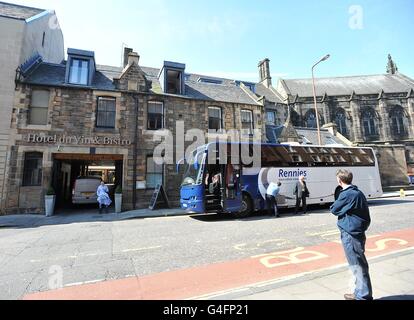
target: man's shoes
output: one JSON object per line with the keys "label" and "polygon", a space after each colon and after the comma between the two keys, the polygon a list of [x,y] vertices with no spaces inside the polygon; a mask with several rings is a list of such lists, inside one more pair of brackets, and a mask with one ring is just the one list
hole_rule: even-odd
{"label": "man's shoes", "polygon": [[353,301],[357,299],[356,298],[354,294],[345,294],[344,296],[345,300],[349,301]]}

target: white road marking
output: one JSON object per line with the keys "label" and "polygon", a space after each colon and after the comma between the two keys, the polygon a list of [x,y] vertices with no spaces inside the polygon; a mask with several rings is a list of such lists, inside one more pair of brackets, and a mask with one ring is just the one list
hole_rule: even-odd
{"label": "white road marking", "polygon": [[340,234],[340,231],[337,229],[333,229],[335,230],[331,230],[315,233],[307,233],[307,235],[312,236],[324,236]]}
{"label": "white road marking", "polygon": [[97,279],[99,280],[94,280],[82,282],[68,284],[63,287],[71,287],[83,285],[92,284],[100,282],[106,281],[106,279]]}
{"label": "white road marking", "polygon": [[127,249],[121,251],[124,253],[131,252],[144,251],[158,249],[163,247],[161,246],[155,246],[153,247],[140,248],[134,249]]}

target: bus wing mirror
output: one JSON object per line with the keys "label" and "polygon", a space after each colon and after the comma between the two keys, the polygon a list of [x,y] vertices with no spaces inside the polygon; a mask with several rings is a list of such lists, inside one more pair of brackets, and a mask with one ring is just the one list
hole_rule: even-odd
{"label": "bus wing mirror", "polygon": [[195,163],[194,161],[194,166],[195,170],[198,170],[199,169],[199,165],[197,161]]}

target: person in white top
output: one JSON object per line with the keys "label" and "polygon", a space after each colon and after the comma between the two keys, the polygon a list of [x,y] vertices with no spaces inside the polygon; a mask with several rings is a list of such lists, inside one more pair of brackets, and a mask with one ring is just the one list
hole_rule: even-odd
{"label": "person in white top", "polygon": [[277,205],[277,197],[280,192],[281,183],[279,181],[276,185],[276,183],[271,182],[268,187],[267,190],[266,198],[267,208],[270,215],[274,215],[275,217],[279,217],[279,215]]}
{"label": "person in white top", "polygon": [[112,202],[109,196],[109,189],[102,180],[101,183],[97,190],[97,194],[99,206],[99,213],[103,213],[102,212],[103,207],[105,207],[107,213],[108,211],[108,209]]}

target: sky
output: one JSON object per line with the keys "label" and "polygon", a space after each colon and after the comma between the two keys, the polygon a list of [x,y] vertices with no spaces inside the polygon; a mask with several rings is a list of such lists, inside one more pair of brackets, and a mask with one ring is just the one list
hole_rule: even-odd
{"label": "sky", "polygon": [[270,66],[274,82],[280,77],[290,79],[311,77],[311,66],[328,53],[331,58],[317,66],[316,77],[323,77],[376,74],[385,74],[388,54],[391,54],[400,72],[414,78],[414,43],[412,39],[414,31],[414,0],[263,0],[203,0],[116,0],[4,0],[13,3],[55,10],[65,38],[65,47],[95,51],[97,64],[120,66],[123,46],[131,47],[141,55],[141,66],[161,67],[164,60],[185,63],[187,72],[248,81],[258,81],[258,62],[266,58],[271,59]]}

